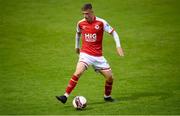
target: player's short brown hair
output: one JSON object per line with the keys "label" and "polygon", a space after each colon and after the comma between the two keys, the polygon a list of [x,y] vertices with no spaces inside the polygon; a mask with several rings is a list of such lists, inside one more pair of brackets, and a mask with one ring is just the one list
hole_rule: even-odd
{"label": "player's short brown hair", "polygon": [[90,9],[91,11],[92,7],[91,3],[86,3],[86,5],[85,3],[81,9],[83,11],[85,11],[89,9]]}

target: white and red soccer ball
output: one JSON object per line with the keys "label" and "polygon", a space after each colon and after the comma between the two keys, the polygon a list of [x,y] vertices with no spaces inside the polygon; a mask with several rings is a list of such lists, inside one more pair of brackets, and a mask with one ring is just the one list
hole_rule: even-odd
{"label": "white and red soccer ball", "polygon": [[85,108],[87,105],[87,101],[85,97],[81,96],[77,96],[73,99],[73,103],[72,101],[74,108],[79,109],[80,109],[80,110]]}

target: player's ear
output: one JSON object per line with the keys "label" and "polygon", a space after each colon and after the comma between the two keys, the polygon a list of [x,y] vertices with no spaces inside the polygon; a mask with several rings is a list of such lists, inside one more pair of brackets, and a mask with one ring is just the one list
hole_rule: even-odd
{"label": "player's ear", "polygon": [[94,12],[92,9],[91,11],[92,15]]}
{"label": "player's ear", "polygon": [[94,13],[94,11],[91,12]]}

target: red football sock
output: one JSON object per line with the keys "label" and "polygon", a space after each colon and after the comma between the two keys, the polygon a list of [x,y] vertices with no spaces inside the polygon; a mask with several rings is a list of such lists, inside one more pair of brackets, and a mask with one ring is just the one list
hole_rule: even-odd
{"label": "red football sock", "polygon": [[110,82],[106,81],[105,84],[105,94],[106,96],[110,96],[111,94],[112,86],[113,82]]}
{"label": "red football sock", "polygon": [[70,94],[76,85],[78,81],[79,78],[77,76],[73,75],[69,82],[69,83],[66,89],[66,93],[69,94]]}

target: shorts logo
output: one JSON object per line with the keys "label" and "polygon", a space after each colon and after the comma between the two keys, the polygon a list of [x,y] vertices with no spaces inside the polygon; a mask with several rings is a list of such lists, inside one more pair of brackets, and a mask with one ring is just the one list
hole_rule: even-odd
{"label": "shorts logo", "polygon": [[85,40],[88,42],[95,42],[97,40],[97,36],[96,33],[92,34],[88,33],[84,33],[86,34],[83,36],[85,36]]}
{"label": "shorts logo", "polygon": [[99,29],[99,25],[95,25],[95,29],[98,30]]}

